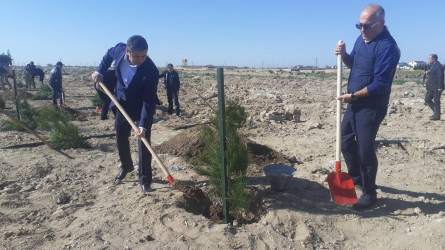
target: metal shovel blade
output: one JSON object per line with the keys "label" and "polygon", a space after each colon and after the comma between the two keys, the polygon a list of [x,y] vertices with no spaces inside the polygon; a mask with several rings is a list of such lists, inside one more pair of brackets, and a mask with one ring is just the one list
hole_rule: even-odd
{"label": "metal shovel blade", "polygon": [[336,161],[336,171],[329,174],[327,178],[331,195],[331,199],[337,204],[355,204],[357,201],[357,197],[353,181],[350,176],[346,173],[340,171],[340,163]]}

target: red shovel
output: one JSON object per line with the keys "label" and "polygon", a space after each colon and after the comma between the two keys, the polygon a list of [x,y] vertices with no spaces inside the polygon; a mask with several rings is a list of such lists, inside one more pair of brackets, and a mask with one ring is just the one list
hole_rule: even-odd
{"label": "red shovel", "polygon": [[[103,90],[113,102],[119,110],[124,116],[130,125],[132,126],[133,130],[137,131],[138,127],[135,125],[133,121],[123,108],[115,98],[113,95],[102,82],[98,82],[100,86]],[[158,156],[154,151],[145,137],[141,138],[141,139],[156,161],[166,176],[170,184],[173,184],[173,179],[172,177]]]}
{"label": "red shovel", "polygon": [[[353,181],[347,173],[341,172],[341,107],[342,105],[340,100],[337,100],[337,112],[336,145],[336,158],[335,171],[328,174],[327,180],[328,182],[332,200],[337,204],[353,204],[357,202],[357,197]],[[341,96],[342,80],[342,60],[341,55],[338,55],[337,74],[337,96]],[[341,44],[343,42],[341,40],[337,43]]]}

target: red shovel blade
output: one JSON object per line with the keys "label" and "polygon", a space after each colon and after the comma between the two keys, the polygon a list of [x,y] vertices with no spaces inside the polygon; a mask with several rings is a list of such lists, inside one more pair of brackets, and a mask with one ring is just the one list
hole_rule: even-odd
{"label": "red shovel blade", "polygon": [[350,176],[346,173],[340,171],[340,162],[336,162],[336,172],[332,172],[328,175],[327,179],[329,186],[330,191],[332,200],[337,204],[355,204],[357,201],[357,197],[353,181]]}

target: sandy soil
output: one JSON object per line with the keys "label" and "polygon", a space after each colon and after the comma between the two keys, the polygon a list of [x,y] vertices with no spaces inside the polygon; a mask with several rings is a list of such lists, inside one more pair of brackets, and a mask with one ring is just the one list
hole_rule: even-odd
{"label": "sandy soil", "polygon": [[[298,170],[284,192],[273,192],[261,169],[270,162],[254,160],[249,167],[249,187],[262,209],[255,223],[218,224],[201,215],[189,213],[176,205],[176,200],[183,194],[171,187],[160,168],[154,163],[154,191],[145,196],[140,190],[135,171],[118,186],[111,181],[119,167],[112,120],[101,121],[91,102],[95,92],[88,77],[93,70],[65,67],[64,84],[66,91],[66,103],[72,108],[82,113],[84,118],[72,121],[93,146],[89,149],[72,149],[56,152],[43,145],[31,134],[0,130],[0,246],[5,249],[213,249],[217,248],[272,249],[445,249],[445,161],[444,121],[428,121],[432,112],[423,104],[424,88],[413,81],[393,86],[389,110],[378,134],[376,148],[380,164],[377,180],[378,188],[378,203],[368,211],[355,211],[349,206],[336,205],[331,201],[326,177],[335,167],[335,103],[336,83],[335,74],[315,74],[261,70],[225,70],[226,99],[239,100],[249,114],[249,125],[240,132],[252,141],[286,157],[276,160]],[[152,132],[152,143],[167,168],[180,167],[179,171],[171,172],[173,178],[206,190],[207,180],[195,173],[183,154],[191,145],[171,142],[186,141],[193,137],[193,125],[207,122],[212,111],[210,106],[217,108],[216,71],[187,71],[180,72],[182,87],[179,97],[184,111],[180,117],[166,115],[165,106],[158,110]],[[135,139],[132,144],[133,159],[137,162],[137,145]],[[48,101],[30,101],[36,107],[47,105]],[[159,87],[159,98],[166,103],[165,91]],[[7,107],[12,108],[12,102],[7,101]],[[0,115],[0,120],[8,119],[4,115]],[[400,71],[398,77],[405,76]]]}

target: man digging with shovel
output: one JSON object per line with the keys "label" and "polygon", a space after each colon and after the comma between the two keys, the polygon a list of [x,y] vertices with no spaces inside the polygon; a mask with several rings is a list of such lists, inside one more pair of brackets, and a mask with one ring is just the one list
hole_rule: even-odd
{"label": "man digging with shovel", "polygon": [[341,125],[341,145],[342,153],[348,168],[348,172],[355,184],[362,187],[363,193],[357,202],[352,206],[356,209],[361,209],[369,207],[377,201],[376,184],[376,179],[378,163],[374,145],[379,126],[386,114],[390,96],[392,83],[400,57],[400,51],[395,41],[385,25],[385,11],[380,5],[371,4],[363,9],[356,27],[361,33],[354,45],[352,52],[348,54],[344,43],[338,44],[335,49],[335,55],[341,55],[344,64],[351,69],[348,82],[348,93],[336,98],[343,103],[348,103]]}
{"label": "man digging with shovel", "polygon": [[[148,47],[146,40],[142,36],[136,35],[128,39],[127,44],[119,43],[114,47],[109,49],[105,55],[96,71],[92,75],[93,81],[96,83],[102,82],[104,74],[114,61],[115,63],[117,82],[115,95],[116,99],[133,121],[138,121],[138,130],[134,132],[138,138],[139,163],[138,168],[139,181],[143,193],[151,192],[152,172],[151,163],[152,157],[148,149],[145,147],[140,139],[145,138],[148,142],[150,141],[151,129],[156,106],[156,95],[159,73],[157,67],[147,55]],[[115,182],[119,182],[125,178],[128,173],[134,171],[133,162],[131,156],[129,141],[129,137],[131,133],[132,127],[126,119],[125,115],[118,109],[115,118],[115,125],[118,151],[121,164],[121,169],[114,179]]]}

